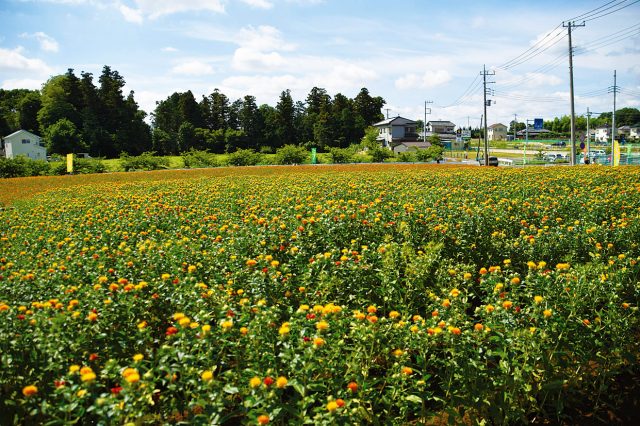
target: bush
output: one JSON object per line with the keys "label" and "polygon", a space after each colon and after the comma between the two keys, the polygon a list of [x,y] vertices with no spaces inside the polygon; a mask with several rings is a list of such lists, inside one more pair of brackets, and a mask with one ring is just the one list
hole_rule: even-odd
{"label": "bush", "polygon": [[227,161],[229,165],[236,166],[254,166],[260,163],[262,159],[262,155],[258,153],[251,149],[238,149],[238,150],[228,155]]}
{"label": "bush", "polygon": [[336,163],[342,164],[349,163],[353,162],[354,153],[352,149],[348,148],[340,149],[342,148],[333,148],[330,150],[331,162]]}
{"label": "bush", "polygon": [[0,177],[5,178],[35,176],[40,176],[50,174],[50,166],[45,160],[32,160],[23,156],[19,156],[13,159],[0,158]]}
{"label": "bush", "polygon": [[181,154],[184,164],[186,168],[196,168],[217,167],[220,165],[216,158],[215,154],[210,153],[206,151],[203,151],[191,149],[190,150]]}
{"label": "bush", "polygon": [[130,156],[123,152],[120,157],[122,168],[126,171],[137,171],[135,170],[144,171],[169,168],[169,162],[168,158],[155,156],[155,152],[145,152],[138,156]]}
{"label": "bush", "polygon": [[276,154],[276,163],[281,165],[292,164],[301,164],[305,162],[308,158],[309,154],[304,147],[293,145],[286,145],[281,148],[277,149]]}
{"label": "bush", "polygon": [[393,157],[393,153],[389,150],[385,148],[380,147],[376,147],[376,148],[370,150],[370,154],[373,162],[383,162],[388,158],[389,158]]}
{"label": "bush", "polygon": [[[104,173],[108,170],[101,159],[92,158],[88,159],[80,159],[74,157],[73,166],[73,174],[81,174]],[[50,174],[55,175],[63,175],[67,174],[67,165],[66,161],[58,161],[50,164]]]}
{"label": "bush", "polygon": [[414,162],[415,160],[413,153],[409,152],[400,152],[398,155],[398,161],[403,162]]}

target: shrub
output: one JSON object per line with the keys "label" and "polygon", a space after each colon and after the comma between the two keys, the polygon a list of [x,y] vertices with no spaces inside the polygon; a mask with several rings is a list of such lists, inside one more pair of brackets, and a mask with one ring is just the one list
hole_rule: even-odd
{"label": "shrub", "polygon": [[389,158],[393,157],[393,153],[389,150],[385,148],[380,147],[376,147],[376,148],[370,150],[370,154],[373,162],[383,162],[388,158]]}
{"label": "shrub", "polygon": [[186,168],[195,168],[218,167],[219,163],[216,158],[215,154],[210,153],[206,151],[203,151],[191,149],[190,150],[181,154],[184,164]]}
{"label": "shrub", "polygon": [[[99,159],[94,158],[86,159],[74,158],[73,165],[73,174],[78,174],[105,173],[107,169],[104,163]],[[66,161],[58,161],[50,164],[50,174],[55,175],[63,175],[67,174],[67,165]]]}
{"label": "shrub", "polygon": [[253,166],[259,164],[263,156],[251,149],[238,149],[238,150],[228,155],[227,161],[229,165],[236,166]]}
{"label": "shrub", "polygon": [[349,148],[333,148],[330,150],[331,162],[333,163],[337,163],[341,164],[353,162],[353,158],[354,154],[353,150]]}
{"label": "shrub", "polygon": [[126,171],[132,171],[141,170],[146,171],[150,170],[165,169],[169,167],[169,162],[168,158],[155,156],[155,152],[145,152],[138,156],[130,156],[124,152],[120,156],[122,168]]}
{"label": "shrub", "polygon": [[290,164],[301,164],[305,162],[308,158],[309,154],[304,147],[293,145],[286,145],[276,150],[276,163],[281,165]]}
{"label": "shrub", "polygon": [[5,178],[35,176],[40,176],[50,174],[50,166],[45,160],[32,160],[23,156],[19,156],[13,159],[0,158],[0,177]]}
{"label": "shrub", "polygon": [[403,162],[414,162],[415,160],[415,158],[412,152],[402,152],[398,154],[398,161]]}

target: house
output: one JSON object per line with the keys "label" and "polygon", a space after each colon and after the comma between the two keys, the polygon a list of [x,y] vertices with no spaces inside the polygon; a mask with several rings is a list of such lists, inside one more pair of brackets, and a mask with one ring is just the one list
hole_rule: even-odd
{"label": "house", "polygon": [[611,126],[603,126],[596,128],[596,131],[594,139],[596,141],[602,142],[606,142],[610,140],[611,136]]}
{"label": "house", "polygon": [[414,141],[405,141],[399,143],[395,146],[393,148],[394,153],[398,153],[423,149],[428,149],[432,144],[428,142],[417,141],[413,142]]}
{"label": "house", "polygon": [[488,140],[493,141],[499,141],[507,139],[507,133],[508,127],[501,123],[496,123],[489,126],[487,130]]}
{"label": "house", "polygon": [[636,124],[638,125],[628,126],[623,126],[619,128],[618,129],[616,133],[620,136],[625,136],[623,137],[627,140],[637,140],[640,136],[640,124]]}
{"label": "house", "polygon": [[32,133],[25,130],[19,130],[3,138],[4,140],[4,157],[11,159],[21,155],[32,159],[46,160],[46,149],[40,137]]}
{"label": "house", "polygon": [[379,134],[376,140],[381,142],[382,146],[387,148],[392,149],[402,142],[414,142],[418,140],[418,135],[416,131],[417,122],[398,116],[394,118],[389,118],[372,125],[379,130]]}
{"label": "house", "polygon": [[546,129],[535,129],[531,126],[529,126],[528,129],[524,129],[517,132],[518,139],[544,139],[548,138],[548,134],[552,132]]}
{"label": "house", "polygon": [[448,134],[454,134],[455,124],[449,121],[429,121],[426,125],[426,129],[427,133]]}

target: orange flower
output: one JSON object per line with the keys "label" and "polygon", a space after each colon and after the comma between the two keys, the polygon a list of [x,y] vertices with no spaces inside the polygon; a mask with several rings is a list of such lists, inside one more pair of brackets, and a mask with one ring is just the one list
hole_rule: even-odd
{"label": "orange flower", "polygon": [[504,301],[502,305],[504,309],[508,309],[507,310],[511,308],[513,304],[512,302],[507,300],[508,301]]}
{"label": "orange flower", "polygon": [[22,392],[25,397],[30,397],[38,393],[38,388],[34,385],[28,385],[23,388]]}
{"label": "orange flower", "polygon": [[474,330],[478,331],[482,331],[484,328],[484,326],[480,323],[478,323],[474,325]]}
{"label": "orange flower", "polygon": [[355,382],[350,382],[347,386],[348,389],[353,393],[357,392],[358,388],[358,384]]}
{"label": "orange flower", "polygon": [[402,371],[403,374],[408,375],[414,374],[412,368],[404,366],[401,371]]}
{"label": "orange flower", "polygon": [[259,425],[265,425],[269,423],[270,422],[270,418],[268,415],[264,414],[259,416],[258,416],[257,420]]}

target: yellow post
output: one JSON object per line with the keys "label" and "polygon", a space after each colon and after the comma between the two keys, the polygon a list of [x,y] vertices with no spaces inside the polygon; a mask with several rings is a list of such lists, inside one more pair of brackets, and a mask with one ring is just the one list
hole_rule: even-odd
{"label": "yellow post", "polygon": [[73,173],[73,154],[67,154],[67,172],[69,173]]}
{"label": "yellow post", "polygon": [[620,162],[620,155],[621,155],[619,142],[618,141],[614,141],[614,149],[612,154],[613,156],[613,165],[614,167],[619,166]]}

